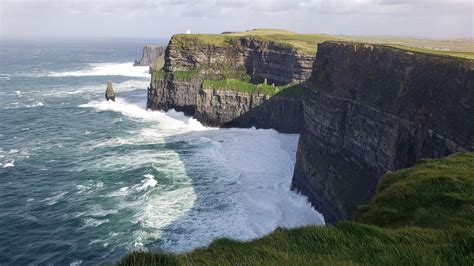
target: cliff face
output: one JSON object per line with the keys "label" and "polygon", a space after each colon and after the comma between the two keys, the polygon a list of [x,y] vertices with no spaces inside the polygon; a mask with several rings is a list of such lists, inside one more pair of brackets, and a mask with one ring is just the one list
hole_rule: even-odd
{"label": "cliff face", "polygon": [[152,81],[150,86],[147,107],[151,109],[169,110],[173,108],[179,111],[183,111],[188,115],[193,115],[205,125],[225,127],[242,127],[273,128],[282,132],[295,133],[299,132],[302,122],[302,101],[300,96],[293,96],[283,95],[276,97],[256,91],[252,92],[239,91],[234,88],[209,89],[204,87],[203,83],[205,79],[217,80],[250,78],[250,82],[261,83],[266,79],[269,84],[279,84],[298,83],[310,77],[314,57],[298,53],[293,47],[248,37],[223,37],[212,42],[205,42],[197,37],[176,35],[172,38],[165,52],[165,65],[163,69],[152,74]]}
{"label": "cliff face", "polygon": [[157,62],[165,60],[164,59],[165,47],[160,45],[145,45],[143,49],[142,57],[138,60],[135,61],[134,65],[137,66],[147,66],[154,67],[154,66]]}
{"label": "cliff face", "polygon": [[216,76],[231,76],[247,74],[255,78],[267,78],[269,83],[284,84],[293,82],[304,81],[310,77],[315,56],[298,53],[293,47],[281,44],[245,36],[237,38],[231,38],[215,41],[218,43],[203,43],[199,39],[195,39],[185,36],[174,36],[171,40],[167,48],[165,58],[165,69],[169,71],[185,71],[193,69],[198,69],[201,74]]}
{"label": "cliff face", "polygon": [[278,96],[270,97],[264,94],[259,94],[241,93],[228,90],[222,90],[202,89],[199,94],[195,116],[200,121],[205,124],[212,126],[229,127],[245,127],[254,126],[258,128],[272,128],[285,133],[297,133],[301,129],[302,123],[302,102],[300,98],[294,97],[286,97]]}
{"label": "cliff face", "polygon": [[323,213],[327,222],[332,222],[352,216],[357,205],[365,203],[373,196],[378,179],[384,172],[412,166],[418,159],[426,157],[433,158],[445,156],[458,151],[474,150],[474,65],[472,61],[445,57],[421,54],[384,46],[348,43],[328,42],[319,45],[312,75],[309,82],[311,89],[307,91],[303,101],[304,124],[299,143],[292,187],[308,196],[315,208]]}

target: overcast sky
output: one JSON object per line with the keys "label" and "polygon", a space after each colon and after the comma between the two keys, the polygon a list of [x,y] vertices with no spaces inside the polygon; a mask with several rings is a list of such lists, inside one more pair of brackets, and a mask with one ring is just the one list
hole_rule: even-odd
{"label": "overcast sky", "polygon": [[0,34],[2,39],[19,38],[44,38],[97,37],[146,38],[150,39],[167,38],[175,33],[182,33],[189,29],[194,33],[219,33],[223,31],[239,31],[254,28],[280,28],[309,33],[347,34],[354,35],[383,35],[440,38],[472,38],[474,34],[473,29],[473,0],[247,0],[241,1],[231,0],[65,0],[0,0]]}

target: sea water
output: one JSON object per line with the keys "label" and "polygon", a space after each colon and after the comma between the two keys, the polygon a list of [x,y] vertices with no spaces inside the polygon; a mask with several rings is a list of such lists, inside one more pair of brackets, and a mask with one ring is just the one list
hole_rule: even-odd
{"label": "sea water", "polygon": [[[150,80],[147,67],[133,67],[133,59],[138,58],[145,41],[129,41],[0,42],[0,264],[96,264],[114,262],[133,250],[183,252],[207,245],[217,238],[226,237],[242,240],[248,240],[263,236],[278,227],[294,227],[311,224],[324,224],[322,216],[312,208],[305,197],[290,191],[298,134],[281,134],[273,130],[239,129],[219,129],[205,127],[195,120],[175,111],[166,112],[145,110],[147,90]],[[107,102],[103,97],[108,80],[112,80],[117,98],[116,102]]]}

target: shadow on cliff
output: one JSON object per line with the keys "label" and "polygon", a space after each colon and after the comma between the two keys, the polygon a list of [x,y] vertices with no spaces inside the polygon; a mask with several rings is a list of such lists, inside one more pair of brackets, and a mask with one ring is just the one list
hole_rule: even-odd
{"label": "shadow on cliff", "polygon": [[302,100],[304,89],[304,84],[299,84],[288,87],[277,93],[259,105],[252,108],[247,112],[222,125],[223,128],[230,128],[234,127],[239,128],[250,128],[252,127],[266,129],[274,129],[282,133],[300,133],[303,125],[303,107]]}

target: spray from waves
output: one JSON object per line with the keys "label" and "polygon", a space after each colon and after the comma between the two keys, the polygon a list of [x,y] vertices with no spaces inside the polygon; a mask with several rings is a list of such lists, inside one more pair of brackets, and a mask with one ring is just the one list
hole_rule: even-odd
{"label": "spray from waves", "polygon": [[197,200],[191,210],[184,216],[170,224],[165,233],[162,237],[167,240],[159,247],[166,250],[176,252],[185,252],[209,244],[217,238],[227,237],[242,240],[250,240],[267,234],[279,227],[295,227],[313,224],[324,224],[324,218],[312,208],[306,197],[290,191],[291,177],[294,169],[295,155],[295,149],[298,139],[298,135],[290,135],[280,134],[273,130],[239,129],[224,129],[217,131],[207,131],[205,135],[212,145],[208,145],[196,152],[191,157],[187,156],[185,164],[188,172],[198,172],[202,169],[207,169],[205,178],[199,177],[193,180],[193,187],[197,196]]}
{"label": "spray from waves", "polygon": [[154,178],[154,176],[150,174],[146,174],[143,176],[147,178],[146,179],[142,181],[142,183],[135,189],[138,191],[146,190],[148,187],[152,187],[156,186],[157,182]]}
{"label": "spray from waves", "polygon": [[[102,159],[96,167],[119,169],[128,169],[136,165],[151,164],[164,180],[185,180],[185,185],[178,189],[164,190],[167,186],[155,180],[155,174],[146,174],[144,179],[133,185],[124,186],[111,193],[110,197],[133,198],[133,202],[124,202],[120,208],[132,208],[139,211],[134,215],[135,222],[145,225],[145,228],[133,233],[134,244],[129,249],[150,245],[150,239],[161,239],[157,248],[175,252],[182,252],[207,245],[217,238],[226,237],[242,240],[248,240],[263,236],[278,227],[295,227],[313,224],[324,224],[324,218],[312,208],[307,198],[290,191],[291,177],[293,172],[298,135],[280,134],[273,130],[241,129],[230,129],[210,130],[195,120],[175,111],[165,113],[148,111],[143,107],[118,98],[117,102],[91,101],[80,106],[102,112],[108,111],[117,112],[131,119],[150,123],[130,137],[115,138],[100,145],[113,146],[127,144],[136,145],[161,142],[185,142],[193,152],[183,157],[178,153],[170,150],[157,152],[150,150],[133,151],[118,157]],[[119,166],[118,162],[128,162]]]}
{"label": "spray from waves", "polygon": [[[103,100],[99,101],[91,101],[86,104],[79,105],[79,107],[89,108],[93,108],[98,111],[111,111],[118,112],[128,117],[146,122],[155,122],[159,125],[163,125],[161,132],[162,136],[166,136],[193,131],[198,131],[209,130],[210,128],[204,126],[195,119],[194,118],[186,117],[183,113],[172,110],[168,112],[156,111],[149,111],[142,107],[128,102],[120,98],[116,98],[116,102]],[[152,136],[155,133],[153,129]]]}
{"label": "spray from waves", "polygon": [[53,77],[70,77],[93,76],[117,76],[140,77],[149,77],[148,68],[149,67],[133,66],[133,63],[94,63],[90,64],[88,68],[73,71],[57,72],[51,72],[46,76]]}

